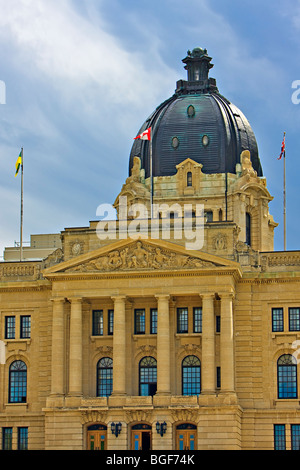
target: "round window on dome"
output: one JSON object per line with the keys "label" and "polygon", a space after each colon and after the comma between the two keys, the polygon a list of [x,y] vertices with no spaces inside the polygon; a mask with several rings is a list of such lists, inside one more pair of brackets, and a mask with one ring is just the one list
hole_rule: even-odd
{"label": "round window on dome", "polygon": [[207,147],[209,144],[209,137],[206,135],[205,134],[202,138],[202,143],[204,147]]}
{"label": "round window on dome", "polygon": [[172,146],[175,150],[176,149],[179,147],[179,142],[180,144],[178,137],[177,138],[176,136],[172,138]]}
{"label": "round window on dome", "polygon": [[191,117],[195,116],[195,109],[193,105],[189,105],[191,106],[188,106],[187,111],[188,116]]}

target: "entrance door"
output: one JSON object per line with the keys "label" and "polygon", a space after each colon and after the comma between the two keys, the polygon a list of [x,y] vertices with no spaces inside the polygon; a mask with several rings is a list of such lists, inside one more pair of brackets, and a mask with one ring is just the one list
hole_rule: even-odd
{"label": "entrance door", "polygon": [[140,450],[147,451],[151,450],[152,430],[151,426],[144,424],[140,424],[132,427],[132,450]]}
{"label": "entrance door", "polygon": [[91,426],[88,428],[87,437],[87,446],[88,450],[106,450],[106,442],[107,430],[106,426],[98,425],[93,425],[95,426]]}
{"label": "entrance door", "polygon": [[176,449],[179,450],[195,450],[197,445],[196,439],[197,437],[197,430],[196,426],[189,424],[184,424],[176,427]]}

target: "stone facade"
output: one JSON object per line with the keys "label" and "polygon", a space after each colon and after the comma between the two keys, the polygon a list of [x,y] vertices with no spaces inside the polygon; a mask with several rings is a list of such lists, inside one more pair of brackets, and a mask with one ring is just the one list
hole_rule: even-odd
{"label": "stone facade", "polygon": [[[300,339],[300,252],[273,252],[274,221],[268,209],[271,198],[264,178],[259,178],[252,168],[250,154],[245,151],[234,174],[203,174],[201,165],[187,159],[177,166],[177,175],[154,178],[154,205],[167,204],[178,209],[190,204],[193,235],[197,226],[197,206],[204,205],[203,245],[194,250],[180,224],[182,216],[171,218],[169,238],[161,236],[165,216],[158,217],[154,232],[150,230],[151,218],[139,219],[139,232],[130,237],[129,224],[135,224],[136,233],[138,222],[129,211],[125,220],[120,215],[120,204],[124,199],[128,211],[135,203],[150,209],[150,179],[145,179],[138,158],[115,203],[119,218],[114,224],[116,238],[99,239],[99,222],[91,222],[89,227],[67,229],[61,234],[62,246],[42,262],[0,263],[0,427],[3,445],[10,442],[13,449],[19,448],[20,428],[28,433],[28,448],[35,450],[81,450],[92,448],[114,450],[146,449],[159,450],[186,449],[212,450],[233,449],[274,449],[276,424],[284,427],[286,448],[291,448],[300,425],[298,343]],[[286,370],[292,371],[291,389],[282,398],[280,385],[286,385]],[[112,426],[120,424],[119,432],[112,433]]]}

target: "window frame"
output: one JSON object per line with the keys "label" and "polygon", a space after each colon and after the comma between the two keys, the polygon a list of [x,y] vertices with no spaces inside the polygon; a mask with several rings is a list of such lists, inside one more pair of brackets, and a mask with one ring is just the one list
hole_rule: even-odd
{"label": "window frame", "polygon": [[286,428],[285,424],[274,424],[273,432],[274,438],[274,450],[286,450]]}
{"label": "window frame", "polygon": [[[20,339],[30,339],[31,337],[31,315],[20,315]],[[28,321],[26,325],[26,320]]]}
{"label": "window frame", "polygon": [[142,308],[136,308],[134,311],[134,334],[139,335],[144,335],[146,332],[146,310]]}
{"label": "window frame", "polygon": [[[189,323],[188,319],[189,315],[189,311],[188,307],[178,307],[177,310],[177,333],[180,334],[187,334],[189,331]],[[183,317],[180,316],[183,315]]]}
{"label": "window frame", "polygon": [[[156,394],[157,388],[157,361],[154,357],[150,356],[145,356],[140,360],[139,365],[139,396],[152,396]],[[142,393],[143,386],[147,386],[148,392],[146,395],[143,391]],[[142,381],[142,375],[146,379]],[[156,379],[155,381],[149,379]]]}
{"label": "window frame", "polygon": [[[300,331],[300,308],[298,307],[289,307],[288,311],[289,325],[289,331],[295,332],[296,331]],[[291,317],[292,317],[292,312],[293,310],[297,310],[297,318],[296,316],[293,320]],[[292,327],[292,320],[297,325],[294,327]]]}
{"label": "window frame", "polygon": [[8,451],[12,450],[13,429],[12,427],[2,427],[2,450],[5,451],[5,450]]}
{"label": "window frame", "polygon": [[[193,307],[193,332],[196,333],[202,333],[202,307]],[[200,315],[199,316],[198,320],[196,322],[196,314]],[[198,328],[196,328],[197,324],[198,322],[199,324]]]}
{"label": "window frame", "polygon": [[5,316],[5,339],[10,340],[12,340],[16,339],[16,317],[13,315],[9,315]]}
{"label": "window frame", "polygon": [[[283,332],[284,330],[284,311],[283,307],[275,307],[273,308],[272,309],[272,332]],[[275,315],[280,315],[280,317],[276,318],[275,319]],[[277,327],[276,329],[276,325],[278,325]]]}
{"label": "window frame", "polygon": [[[113,359],[109,357],[102,357],[97,363],[97,382],[96,397],[108,397],[112,394],[113,388]],[[101,373],[104,372],[103,376]]]}
{"label": "window frame", "polygon": [[156,308],[151,308],[150,311],[150,334],[157,334],[158,316],[158,309]]}
{"label": "window frame", "polygon": [[[27,366],[25,362],[21,360],[18,360],[11,363],[9,369],[9,393],[8,395],[9,403],[17,403],[21,404],[27,403],[27,382],[28,376]],[[12,368],[14,366],[18,368],[14,370]]]}
{"label": "window frame", "polygon": [[92,336],[103,336],[104,334],[104,314],[103,309],[98,309],[100,310],[93,310],[92,313]]}
{"label": "window frame", "polygon": [[[182,385],[182,396],[197,396],[201,394],[201,361],[197,356],[193,355],[189,355],[182,360],[181,367],[182,372],[181,377],[182,377],[181,381]],[[193,393],[187,393],[187,389]],[[191,362],[189,365],[187,361]],[[199,379],[199,382],[196,380]]]}
{"label": "window frame", "polygon": [[[279,400],[286,399],[298,399],[298,379],[297,362],[293,355],[287,354],[283,354],[278,358],[277,363],[277,397]],[[286,361],[286,363],[280,364],[280,361]]]}
{"label": "window frame", "polygon": [[107,329],[109,337],[110,336],[112,336],[114,331],[114,309],[109,309],[107,314],[108,322]]}

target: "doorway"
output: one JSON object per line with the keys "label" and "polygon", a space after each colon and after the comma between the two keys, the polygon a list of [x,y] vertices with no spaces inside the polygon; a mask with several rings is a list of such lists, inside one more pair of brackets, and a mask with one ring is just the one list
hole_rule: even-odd
{"label": "doorway", "polygon": [[103,425],[93,425],[88,427],[87,432],[87,449],[90,450],[106,450],[107,448],[107,427]]}
{"label": "doorway", "polygon": [[148,451],[152,449],[152,428],[150,425],[144,424],[138,424],[132,427],[131,440],[132,438],[132,450],[139,450]]}
{"label": "doorway", "polygon": [[192,424],[186,423],[180,425],[176,427],[176,450],[196,450],[197,448],[197,427]]}

